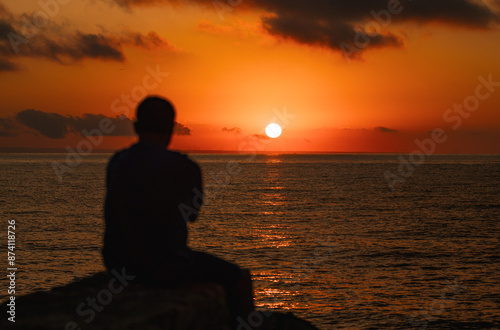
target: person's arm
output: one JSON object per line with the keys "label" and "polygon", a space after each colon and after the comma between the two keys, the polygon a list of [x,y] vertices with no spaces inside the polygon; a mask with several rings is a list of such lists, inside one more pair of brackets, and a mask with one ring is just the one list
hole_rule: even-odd
{"label": "person's arm", "polygon": [[189,221],[194,222],[198,216],[204,200],[203,189],[202,176],[201,171],[198,165],[194,164],[196,168],[195,175],[194,174],[193,203],[193,207],[197,210],[196,215]]}
{"label": "person's arm", "polygon": [[186,169],[186,175],[182,184],[185,192],[181,201],[179,204],[178,208],[183,218],[187,222],[193,222],[197,219],[198,215],[203,203],[203,191],[202,176],[201,171],[198,165],[190,160],[189,161],[189,165]]}

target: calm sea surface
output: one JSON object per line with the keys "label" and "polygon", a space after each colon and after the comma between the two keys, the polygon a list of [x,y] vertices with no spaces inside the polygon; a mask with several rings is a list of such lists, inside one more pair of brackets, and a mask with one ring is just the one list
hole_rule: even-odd
{"label": "calm sea surface", "polygon": [[[321,329],[356,328],[500,328],[500,156],[432,156],[416,167],[414,173],[390,190],[384,174],[387,170],[397,175],[400,162],[397,155],[279,155],[201,155],[192,156],[202,167],[208,198],[198,221],[190,225],[190,246],[223,257],[251,270],[253,274],[256,302],[259,307],[289,311],[310,321]],[[104,269],[100,253],[103,233],[103,207],[105,167],[110,154],[89,155],[59,182],[51,165],[53,161],[65,162],[66,154],[1,154],[0,158],[2,225],[2,265],[6,264],[6,232],[8,219],[16,220],[17,243],[18,293],[23,294],[60,285]],[[1,300],[6,298],[7,279],[1,275]]]}

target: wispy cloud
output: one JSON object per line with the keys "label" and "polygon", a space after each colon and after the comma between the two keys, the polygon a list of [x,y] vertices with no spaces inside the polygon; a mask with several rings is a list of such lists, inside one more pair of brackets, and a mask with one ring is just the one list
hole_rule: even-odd
{"label": "wispy cloud", "polygon": [[377,127],[375,127],[375,130],[379,132],[386,133],[398,133],[398,130],[393,129],[381,126]]}
{"label": "wispy cloud", "polygon": [[134,31],[104,32],[91,33],[68,29],[68,26],[60,26],[53,22],[49,22],[45,27],[35,30],[31,35],[27,35],[21,19],[27,15],[14,15],[4,6],[0,6],[0,71],[14,71],[20,68],[15,62],[19,57],[42,58],[62,64],[72,64],[87,59],[106,61],[124,62],[126,58],[123,49],[125,47],[137,47],[148,51],[159,49],[172,53],[179,52],[179,49],[161,37],[155,32],[150,32],[145,35]]}
{"label": "wispy cloud", "polygon": [[269,139],[271,138],[264,134],[253,134],[249,137],[254,138],[258,140]]}
{"label": "wispy cloud", "polygon": [[242,131],[241,128],[235,127],[231,128],[223,127],[221,130],[224,132],[228,132],[236,134],[241,134]]}

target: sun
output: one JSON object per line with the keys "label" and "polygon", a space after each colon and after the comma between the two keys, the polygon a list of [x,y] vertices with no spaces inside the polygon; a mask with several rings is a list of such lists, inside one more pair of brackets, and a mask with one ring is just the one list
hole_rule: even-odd
{"label": "sun", "polygon": [[274,123],[270,123],[265,129],[265,134],[271,138],[276,138],[280,136],[282,131],[281,127],[278,124]]}

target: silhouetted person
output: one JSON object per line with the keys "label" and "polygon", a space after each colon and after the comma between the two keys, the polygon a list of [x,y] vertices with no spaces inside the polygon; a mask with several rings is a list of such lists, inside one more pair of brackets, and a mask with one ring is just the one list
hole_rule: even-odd
{"label": "silhouetted person", "polygon": [[108,270],[125,268],[127,274],[136,275],[136,281],[151,285],[172,286],[195,282],[213,282],[222,284],[226,289],[228,304],[234,321],[237,315],[245,319],[253,309],[253,301],[250,274],[236,265],[206,253],[194,251],[187,247],[187,221],[195,221],[202,203],[202,183],[201,172],[197,164],[184,155],[167,149],[174,127],[175,110],[167,100],[157,97],[148,97],[140,103],[137,109],[137,120],[134,125],[136,131],[139,136],[139,142],[115,154],[110,160],[107,170],[107,191],[105,205],[105,229],[103,253],[104,261]]}

